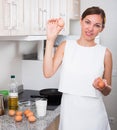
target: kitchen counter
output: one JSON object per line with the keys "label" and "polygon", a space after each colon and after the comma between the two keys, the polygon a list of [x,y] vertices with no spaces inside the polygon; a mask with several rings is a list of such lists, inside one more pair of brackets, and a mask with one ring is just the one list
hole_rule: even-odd
{"label": "kitchen counter", "polygon": [[[22,122],[16,122],[14,121],[14,117],[9,117],[11,116],[7,115],[0,116],[0,130],[46,130],[49,125],[57,118],[55,117],[58,117],[60,113],[60,106],[58,106],[55,110],[51,111],[53,110],[47,110],[47,113],[45,117],[43,117],[37,118],[36,122],[32,123],[29,123],[29,122],[24,115],[23,118]],[[34,108],[33,111],[36,117],[36,111]]]}
{"label": "kitchen counter", "polygon": [[[19,101],[25,101],[23,102],[28,101],[35,101],[36,99],[41,97],[39,90],[26,90],[26,89],[22,91],[19,95]],[[59,106],[57,105],[47,105],[47,110],[53,110],[57,108]]]}

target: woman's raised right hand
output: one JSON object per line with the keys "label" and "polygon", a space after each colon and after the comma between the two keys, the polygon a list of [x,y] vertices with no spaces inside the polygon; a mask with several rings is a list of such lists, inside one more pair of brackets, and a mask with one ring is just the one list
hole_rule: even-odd
{"label": "woman's raised right hand", "polygon": [[[54,19],[49,19],[47,23],[47,40],[51,41],[55,41],[55,40],[57,36],[63,28],[64,26],[64,22],[62,18],[55,18],[57,19],[52,18]],[[62,26],[61,27],[61,25],[62,25]]]}

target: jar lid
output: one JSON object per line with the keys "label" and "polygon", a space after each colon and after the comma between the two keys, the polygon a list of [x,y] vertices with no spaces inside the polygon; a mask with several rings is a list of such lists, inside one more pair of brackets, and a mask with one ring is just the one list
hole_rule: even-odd
{"label": "jar lid", "polygon": [[2,94],[6,96],[10,93],[9,92],[8,90],[0,90],[0,94]]}

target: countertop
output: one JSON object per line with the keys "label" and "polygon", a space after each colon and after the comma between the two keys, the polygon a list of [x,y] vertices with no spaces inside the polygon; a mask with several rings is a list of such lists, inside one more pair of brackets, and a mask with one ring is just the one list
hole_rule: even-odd
{"label": "countertop", "polygon": [[[34,100],[40,97],[40,93],[39,90],[28,90],[26,89],[22,91],[19,95],[19,101],[36,101]],[[47,110],[53,110],[57,108],[59,106],[57,105],[48,105],[47,108]]]}
{"label": "countertop", "polygon": [[[60,111],[60,106],[58,106],[55,110],[51,111],[53,110],[47,110],[47,113],[45,117],[41,117],[37,118],[36,122],[32,123],[29,123],[29,122],[24,115],[23,118],[22,122],[15,122],[14,117],[10,117],[10,116],[6,114],[7,115],[0,116],[0,130],[46,130],[46,129],[54,120],[58,115],[59,117]],[[33,111],[36,117],[36,111],[34,108]]]}
{"label": "countertop", "polygon": [[[46,129],[54,120],[58,115],[59,117],[60,111],[60,106],[47,106],[47,111],[46,116],[42,117],[37,117],[36,110],[36,109],[35,105],[31,106],[27,106],[23,107],[19,105],[19,109],[21,110],[25,110],[27,107],[33,111],[35,116],[36,116],[37,119],[36,122],[32,123],[31,124],[23,114],[23,120],[20,122],[15,122],[14,117],[9,116],[6,111],[6,114],[2,116],[0,116],[0,130],[46,130]],[[19,102],[22,101],[31,101],[31,102],[35,101],[35,98],[32,98],[31,95],[35,95],[39,96],[39,91],[33,90],[23,90],[23,92],[19,94]]]}

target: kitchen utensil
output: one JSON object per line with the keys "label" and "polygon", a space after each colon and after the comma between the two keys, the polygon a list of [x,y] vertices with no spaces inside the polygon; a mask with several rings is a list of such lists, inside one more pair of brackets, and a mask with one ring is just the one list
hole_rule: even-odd
{"label": "kitchen utensil", "polygon": [[46,96],[44,97],[48,99],[48,100],[47,104],[48,102],[48,105],[60,105],[61,102],[62,92],[59,92],[57,88],[46,88],[48,89],[43,89],[39,91],[39,92],[41,96]]}

